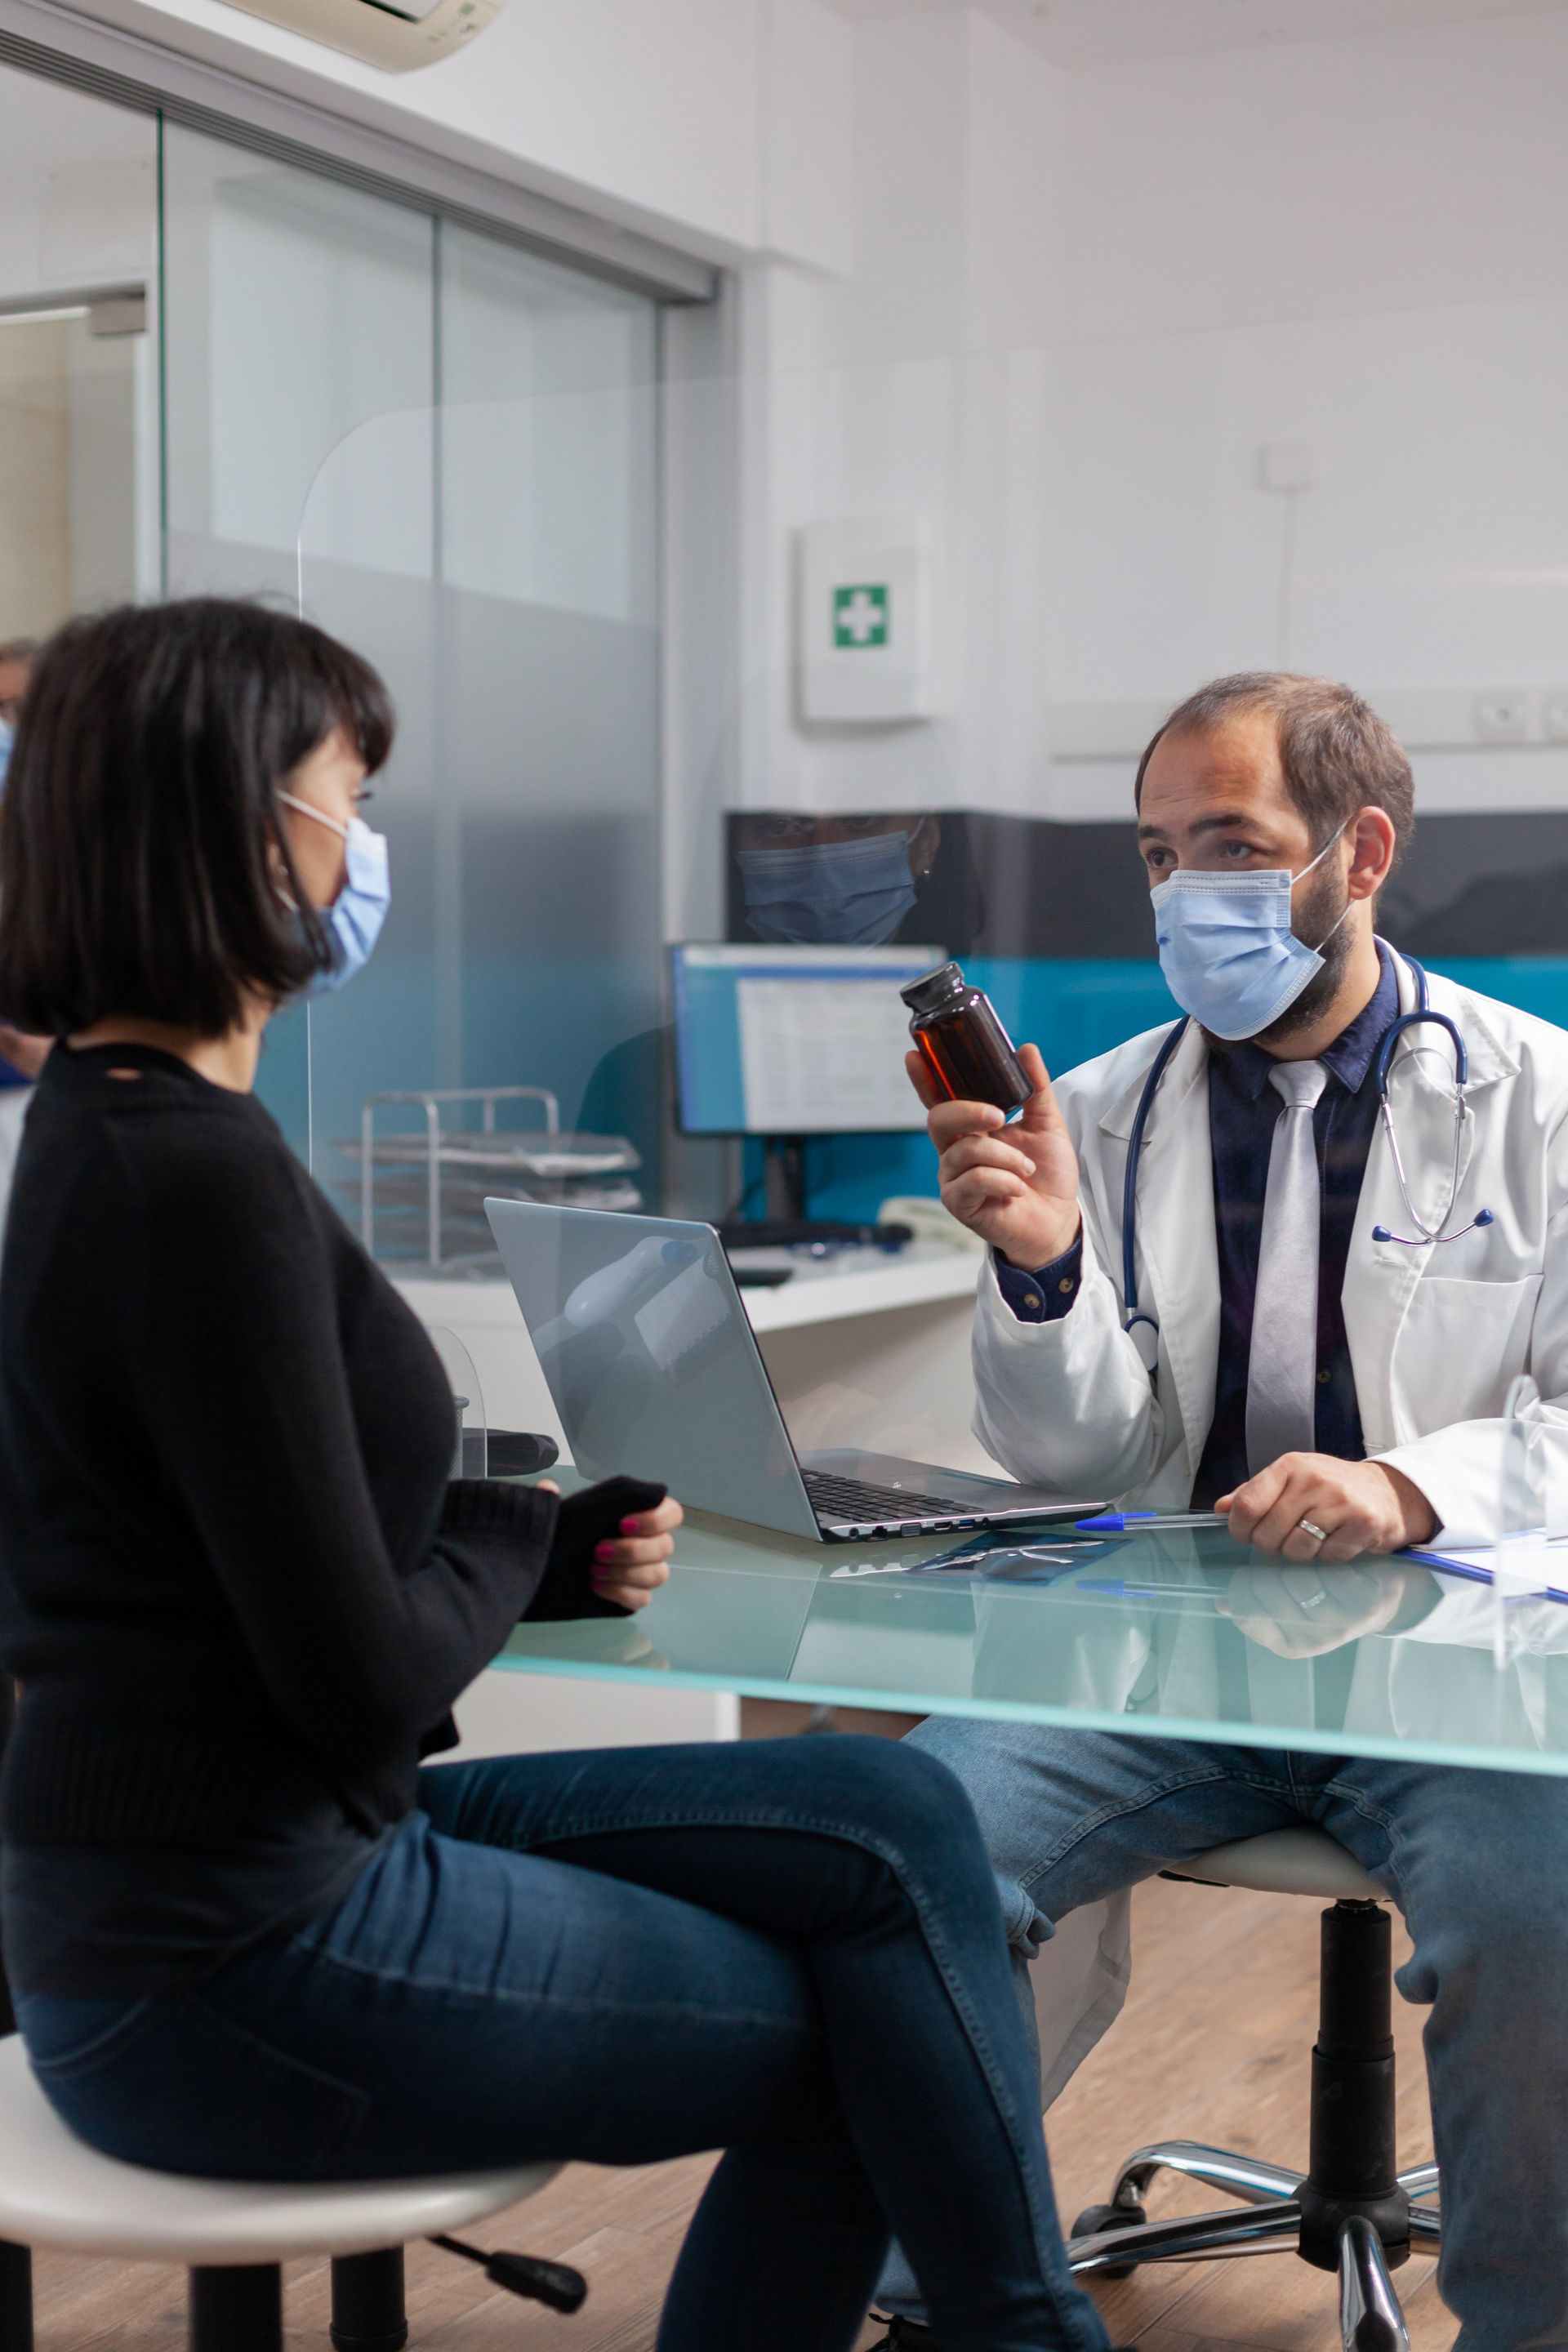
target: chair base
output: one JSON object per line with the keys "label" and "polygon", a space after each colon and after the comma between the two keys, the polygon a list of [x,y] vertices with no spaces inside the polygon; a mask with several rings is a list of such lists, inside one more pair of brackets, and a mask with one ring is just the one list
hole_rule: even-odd
{"label": "chair base", "polygon": [[[1301,2252],[1303,2176],[1240,2154],[1190,2142],[1158,2143],[1137,2152],[1121,2169],[1110,2206],[1093,2208],[1081,2219],[1099,2225],[1088,2231],[1077,2228],[1067,2247],[1069,2265],[1078,2275],[1123,2276],[1145,2263]],[[1351,2215],[1341,2225],[1336,2248],[1344,2352],[1407,2352],[1409,2343],[1389,2273],[1415,2252],[1436,2257],[1441,2246],[1440,2210],[1414,2204],[1408,2209],[1408,2241],[1386,2246],[1365,2215]],[[1228,2207],[1153,2222],[1142,2219],[1141,2194],[1163,2169],[1199,2182],[1237,2200]],[[1398,2188],[1408,2197],[1417,2197],[1436,2185],[1436,2167],[1426,2165],[1398,2176]],[[1129,2213],[1125,2224],[1100,2219],[1120,2207]]]}
{"label": "chair base", "polygon": [[[1439,2186],[1435,2164],[1395,2174],[1390,1945],[1387,1917],[1373,1902],[1342,1897],[1323,1914],[1320,2033],[1313,2053],[1310,2151],[1306,2169],[1282,2168],[1247,2155],[1182,2140],[1157,2143],[1138,2151],[1120,2168],[1109,2202],[1081,2215],[1068,2246],[1069,2266],[1079,2274],[1123,2277],[1142,2263],[1289,2252],[1338,2276],[1343,2352],[1408,2352],[1408,2339],[1390,2274],[1415,2252],[1436,2256],[1441,2244],[1441,2210],[1413,2202]],[[1161,2171],[1177,2174],[1236,2201],[1219,2210],[1151,2222],[1142,2202],[1151,2182]]]}

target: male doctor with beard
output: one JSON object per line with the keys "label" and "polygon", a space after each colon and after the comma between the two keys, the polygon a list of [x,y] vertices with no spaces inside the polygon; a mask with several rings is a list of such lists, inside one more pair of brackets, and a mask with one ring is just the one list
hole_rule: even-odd
{"label": "male doctor with beard", "polygon": [[[978,1433],[1016,1477],[1140,1507],[1217,1508],[1237,1538],[1320,1576],[1325,1594],[1356,1558],[1495,1529],[1508,1384],[1531,1372],[1549,1422],[1568,1429],[1568,1033],[1431,975],[1429,1006],[1457,1024],[1469,1060],[1456,1171],[1453,1041],[1431,1023],[1396,1038],[1386,1088],[1410,1202],[1379,1118],[1376,1055],[1394,1022],[1419,1005],[1423,975],[1375,935],[1375,904],[1414,822],[1411,769],[1384,723],[1351,690],[1318,678],[1247,673],[1205,687],[1175,709],[1143,757],[1134,792],[1163,972],[1188,1022],[1152,1095],[1136,1192],[1135,1280],[1143,1325],[1123,1328],[1122,1192],[1131,1130],[1166,1030],[1152,1031],[1058,1080],[1025,1048],[1037,1091],[1013,1126],[984,1105],[928,1103],[944,1204],[989,1245],[973,1336]],[[1110,2020],[1125,1980],[1113,1934],[1055,1936],[1057,1924],[1132,1884],[1223,1843],[1302,1822],[1319,1824],[1391,1891],[1415,1939],[1399,1989],[1430,2011],[1425,2036],[1444,2210],[1441,2293],[1462,2324],[1457,2352],[1568,2347],[1568,1790],[1561,1778],[1005,1723],[935,1717],[911,1734],[963,1780],[989,1839],[1028,2008],[1031,1959],[1077,2058]],[[897,2313],[889,2345],[935,2347],[896,2257],[881,2301]],[[1063,2075],[1061,2043],[1042,2053],[1050,2086]],[[1049,1984],[1058,1949],[1070,1982]]]}

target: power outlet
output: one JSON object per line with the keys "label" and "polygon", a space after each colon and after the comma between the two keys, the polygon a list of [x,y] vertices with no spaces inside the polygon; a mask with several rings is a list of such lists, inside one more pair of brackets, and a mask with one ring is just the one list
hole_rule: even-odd
{"label": "power outlet", "polygon": [[1488,743],[1522,743],[1530,740],[1533,730],[1536,698],[1526,689],[1497,689],[1478,695],[1473,705],[1473,723],[1476,740]]}

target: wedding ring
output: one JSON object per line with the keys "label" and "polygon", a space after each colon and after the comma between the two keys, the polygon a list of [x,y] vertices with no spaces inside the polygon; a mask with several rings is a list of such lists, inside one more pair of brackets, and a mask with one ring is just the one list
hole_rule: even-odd
{"label": "wedding ring", "polygon": [[1299,1530],[1306,1533],[1321,1544],[1328,1539],[1328,1533],[1308,1518],[1302,1518],[1296,1523]]}

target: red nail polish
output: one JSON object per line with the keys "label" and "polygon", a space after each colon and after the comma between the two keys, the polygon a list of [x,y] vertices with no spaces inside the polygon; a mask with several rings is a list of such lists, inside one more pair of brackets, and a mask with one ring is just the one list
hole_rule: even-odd
{"label": "red nail polish", "polygon": [[638,1533],[639,1520],[636,1516],[625,1517],[620,1524],[621,1533],[626,1536],[635,1536]]}
{"label": "red nail polish", "polygon": [[613,1555],[613,1545],[608,1539],[596,1545],[594,1556],[596,1560],[608,1562]]}

